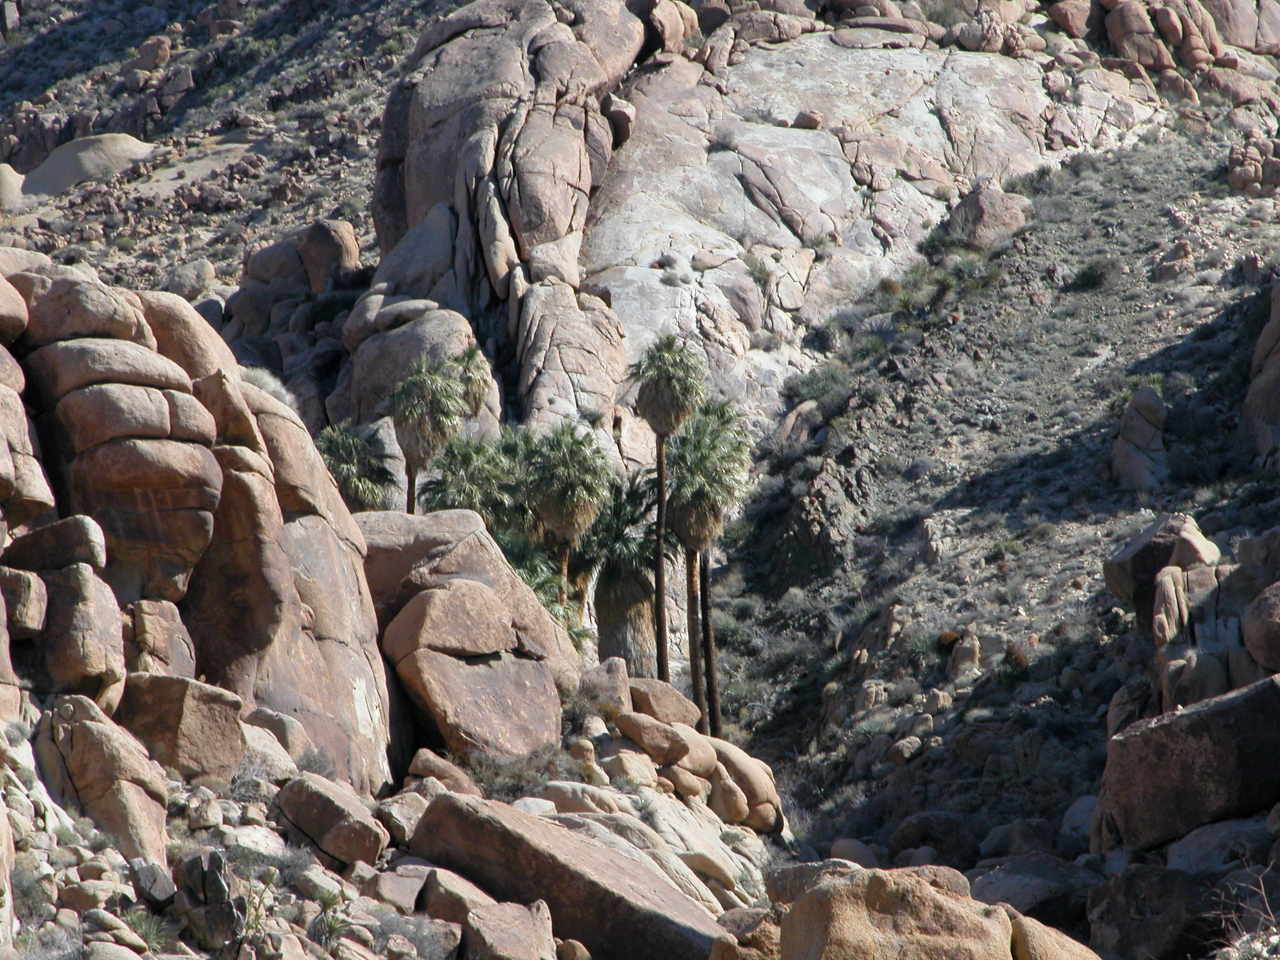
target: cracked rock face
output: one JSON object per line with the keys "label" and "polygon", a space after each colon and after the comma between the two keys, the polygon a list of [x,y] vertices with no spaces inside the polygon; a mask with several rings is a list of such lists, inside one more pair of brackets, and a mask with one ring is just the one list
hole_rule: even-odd
{"label": "cracked rock face", "polygon": [[419,517],[389,512],[358,513],[357,519],[368,544],[367,573],[385,629],[381,649],[392,664],[412,701],[452,752],[518,756],[559,741],[561,730],[560,688],[570,693],[578,685],[578,658],[563,629],[556,624],[509,565],[475,513],[455,509]]}
{"label": "cracked rock face", "polygon": [[[679,332],[705,353],[716,385],[762,421],[780,414],[782,382],[809,362],[799,347],[805,329],[872,294],[878,282],[918,260],[916,248],[957,199],[984,178],[999,183],[1080,148],[1121,144],[1159,111],[1155,87],[1139,69],[1128,75],[1071,57],[1054,63],[1015,27],[1021,8],[991,19],[1004,45],[1016,33],[1015,56],[935,48],[944,31],[894,15],[846,20],[834,31],[798,4],[730,14],[702,24],[709,38],[692,57],[679,52],[689,28],[678,5],[658,4],[645,17],[664,48],[642,71],[626,74],[641,52],[642,22],[617,3],[552,5],[539,0],[495,0],[471,4],[425,31],[385,111],[375,206],[380,242],[392,260],[412,241],[418,276],[394,292],[467,317],[492,360],[517,368],[515,395],[503,398],[524,422],[537,425],[589,413],[604,414],[601,442],[625,462],[646,462],[653,454],[633,439],[624,370],[658,334]],[[394,328],[391,298],[376,288],[353,311],[346,334]],[[430,223],[430,243],[418,233]]]}
{"label": "cracked rock face", "polygon": [[[1061,75],[1061,89],[1051,93],[1042,70],[1033,61],[947,50],[868,49],[852,46],[867,30],[806,33],[782,43],[755,46],[712,76],[699,64],[680,59],[640,77],[623,90],[638,115],[632,137],[616,152],[592,208],[584,250],[584,275],[592,288],[606,290],[625,331],[628,360],[634,358],[657,334],[674,329],[699,343],[721,388],[746,401],[757,414],[777,414],[779,383],[801,359],[791,345],[806,327],[871,294],[880,279],[898,273],[917,257],[915,246],[947,215],[948,203],[981,177],[999,181],[1032,171],[1068,147],[1113,144],[1156,111],[1152,89],[1097,67]],[[783,341],[782,350],[753,349],[752,332],[762,327]]]}
{"label": "cracked rock face", "polygon": [[[116,712],[124,688],[125,666],[196,675],[232,692],[246,704],[264,706],[299,721],[338,775],[362,791],[375,791],[390,780],[390,696],[377,643],[377,621],[363,571],[364,542],[297,413],[241,381],[233,354],[203,317],[178,296],[108,287],[90,276],[3,248],[0,261],[7,278],[0,292],[0,337],[14,352],[0,349],[0,406],[9,398],[0,463],[0,501],[8,528],[20,535],[6,559],[5,594],[9,630],[44,662],[13,667],[45,675],[54,691],[89,694],[104,717]],[[148,723],[147,706],[131,705],[130,723]],[[33,407],[43,451],[23,404]]]}

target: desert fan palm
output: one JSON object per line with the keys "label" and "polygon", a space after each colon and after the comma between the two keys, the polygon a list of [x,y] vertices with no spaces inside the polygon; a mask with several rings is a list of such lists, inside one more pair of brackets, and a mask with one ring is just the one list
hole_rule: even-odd
{"label": "desert fan palm", "polygon": [[609,492],[609,482],[612,472],[602,450],[590,434],[571,421],[563,421],[557,428],[542,436],[534,448],[531,467],[532,501],[546,531],[560,545],[562,590],[561,603],[567,598],[569,554],[573,546],[594,522]]}
{"label": "desert fan palm", "polygon": [[397,439],[406,460],[407,498],[407,512],[414,513],[417,495],[417,477],[453,436],[460,432],[467,411],[462,388],[455,366],[451,361],[435,361],[423,357],[390,395],[389,404]]}
{"label": "desert fan palm", "polygon": [[[709,722],[712,734],[719,735],[720,721],[715,646],[700,594],[706,590],[704,553],[722,532],[726,513],[743,497],[751,461],[751,439],[739,410],[729,401],[712,401],[704,404],[671,440],[672,487],[670,497],[671,527],[686,551],[686,580],[690,670],[695,702]],[[704,693],[703,660],[706,668]]]}
{"label": "desert fan palm", "polygon": [[512,491],[507,483],[512,472],[512,464],[496,443],[486,440],[474,440],[459,436],[450,440],[435,460],[437,474],[423,485],[420,499],[428,510],[465,509],[479,513],[490,532],[507,525],[512,499]]}
{"label": "desert fan palm", "polygon": [[652,604],[654,591],[651,570],[654,531],[651,520],[655,497],[652,471],[636,471],[623,478],[613,477],[609,496],[594,523],[582,539],[571,560],[571,569],[585,594],[591,576],[595,575],[594,595],[600,660],[619,655],[626,661],[628,676],[653,677],[657,669]]}
{"label": "desert fan palm", "polygon": [[386,505],[390,488],[394,484],[395,478],[385,462],[391,457],[372,436],[360,433],[346,423],[328,425],[317,435],[315,444],[349,508],[354,511],[380,509]]}
{"label": "desert fan palm", "polygon": [[461,386],[463,398],[470,415],[477,416],[487,399],[492,377],[488,360],[478,346],[473,345],[453,359]]}
{"label": "desert fan palm", "polygon": [[656,436],[657,488],[653,565],[656,602],[655,615],[657,666],[659,678],[669,682],[668,641],[665,595],[665,568],[662,546],[666,537],[666,440],[696,409],[705,394],[705,367],[699,355],[673,335],[665,335],[657,339],[630,368],[629,376],[638,386],[636,406],[639,414],[650,426]]}

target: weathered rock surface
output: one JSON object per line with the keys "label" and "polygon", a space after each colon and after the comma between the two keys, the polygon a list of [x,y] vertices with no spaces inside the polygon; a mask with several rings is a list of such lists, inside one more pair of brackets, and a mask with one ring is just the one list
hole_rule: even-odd
{"label": "weathered rock surface", "polygon": [[1167,415],[1167,409],[1158,394],[1149,387],[1142,387],[1130,397],[1122,416],[1118,434],[1113,444],[1111,456],[1112,474],[1123,489],[1147,491],[1159,489],[1168,479],[1168,459],[1163,440],[1163,431]]}
{"label": "weathered rock surface", "polygon": [[381,645],[413,701],[430,719],[451,751],[519,755],[557,741],[560,735],[560,704],[557,688],[576,689],[579,666],[577,655],[564,632],[512,570],[478,516],[466,511],[446,511],[419,517],[387,512],[356,515],[368,547],[366,570],[377,606],[387,623]]}
{"label": "weathered rock surface", "polygon": [[125,857],[140,857],[158,864],[166,864],[166,820],[167,782],[161,767],[150,758],[141,743],[102,712],[92,701],[80,695],[55,698],[50,709],[43,714],[37,731],[36,748],[42,775],[52,794],[66,802],[74,800],[101,830],[115,837]]}
{"label": "weathered rock surface", "polygon": [[372,815],[357,796],[347,788],[312,773],[304,773],[284,786],[276,797],[277,804],[290,825],[330,863],[348,865],[358,862],[374,864],[389,841],[389,833]]}
{"label": "weathered rock surface", "polygon": [[490,801],[444,793],[432,802],[410,846],[415,853],[464,873],[501,897],[528,903],[541,897],[549,905],[558,937],[580,940],[594,956],[651,957],[657,952],[675,958],[705,958],[716,941],[728,938],[707,912],[680,893],[659,870],[632,859],[622,863],[609,848],[542,819]]}
{"label": "weathered rock surface", "polygon": [[1108,740],[1107,759],[1092,830],[1091,847],[1100,852],[1119,846],[1141,851],[1183,836],[1196,827],[1222,819],[1245,816],[1268,808],[1280,798],[1280,777],[1269,775],[1268,757],[1280,748],[1280,679],[1271,677],[1230,693],[1188,706],[1180,711],[1131,724]]}
{"label": "weathered rock surface", "polygon": [[1221,556],[1220,549],[1203,535],[1193,518],[1185,514],[1163,514],[1104,562],[1103,571],[1108,588],[1116,596],[1134,608],[1140,624],[1150,629],[1156,576],[1167,566],[1187,568],[1203,564],[1216,564]]}
{"label": "weathered rock surface", "polygon": [[173,768],[185,779],[208,776],[229,782],[244,758],[246,746],[239,719],[243,704],[240,698],[226,690],[186,678],[145,673],[130,673],[125,684],[125,693],[115,716],[117,721],[144,744],[152,757],[164,766]]}

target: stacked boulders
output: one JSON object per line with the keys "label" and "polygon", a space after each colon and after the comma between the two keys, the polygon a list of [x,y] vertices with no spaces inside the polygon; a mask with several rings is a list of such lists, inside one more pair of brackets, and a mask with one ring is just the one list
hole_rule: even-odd
{"label": "stacked boulders", "polygon": [[391,512],[363,512],[355,518],[368,545],[365,571],[383,629],[381,649],[395,669],[406,692],[446,746],[459,754],[477,753],[512,757],[558,743],[561,735],[560,690],[570,694],[578,687],[579,658],[563,628],[549,615],[526,584],[514,572],[476,514],[469,511],[446,511],[420,516]]}
{"label": "stacked boulders", "polygon": [[1167,416],[1167,409],[1162,399],[1152,388],[1144,386],[1134,392],[1126,404],[1111,452],[1111,465],[1113,476],[1122,488],[1137,491],[1153,491],[1164,485],[1168,477],[1168,457],[1164,444],[1163,432]]}
{"label": "stacked boulders", "polygon": [[1234,145],[1231,149],[1228,160],[1228,181],[1232,188],[1256,196],[1272,195],[1280,186],[1280,155],[1277,151],[1280,141],[1255,135],[1245,142]]}
{"label": "stacked boulders", "polygon": [[[375,790],[390,779],[389,691],[377,644],[377,623],[363,572],[364,543],[296,412],[242,382],[234,355],[205,319],[179,295],[109,288],[84,268],[61,267],[36,254],[4,247],[0,254],[0,338],[10,346],[0,355],[0,399],[12,395],[0,466],[0,504],[11,539],[0,554],[0,586],[7,630],[0,672],[53,692],[88,694],[108,719],[126,699],[122,719],[166,762],[188,775],[229,776],[247,751],[238,715],[263,705],[301,724],[313,749],[359,790]],[[228,730],[229,751],[202,759],[179,749],[216,730]],[[289,770],[294,760],[260,737],[254,756],[274,755],[272,770]],[[4,716],[17,717],[17,682],[3,685]],[[162,729],[161,702],[174,708],[174,730]],[[317,241],[317,263],[333,252]]]}

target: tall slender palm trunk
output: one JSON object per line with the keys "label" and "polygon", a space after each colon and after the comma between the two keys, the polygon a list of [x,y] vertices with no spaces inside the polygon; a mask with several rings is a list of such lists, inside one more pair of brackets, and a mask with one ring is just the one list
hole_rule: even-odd
{"label": "tall slender palm trunk", "polygon": [[666,603],[664,550],[666,517],[666,472],[665,453],[666,435],[656,434],[657,483],[656,528],[654,562],[654,580],[655,592],[654,605],[658,679],[670,683],[668,651],[668,635]]}
{"label": "tall slender palm trunk", "polygon": [[560,563],[560,573],[559,600],[562,607],[567,606],[569,583],[569,567],[571,550],[571,546],[567,543],[562,544]]}
{"label": "tall slender palm trunk", "polygon": [[698,552],[685,548],[687,607],[688,648],[690,668],[690,679],[694,702],[699,711],[699,718],[696,725],[697,732],[707,733],[707,699],[703,680],[701,611],[699,596]]}
{"label": "tall slender palm trunk", "polygon": [[417,477],[417,469],[406,464],[407,493],[406,500],[406,512],[411,515],[415,513],[416,507]]}
{"label": "tall slender palm trunk", "polygon": [[710,734],[720,738],[722,731],[720,701],[717,667],[717,653],[715,643],[714,632],[709,609],[709,562],[707,553],[703,551],[700,555],[699,569],[701,620],[701,635],[706,673],[706,712]]}

